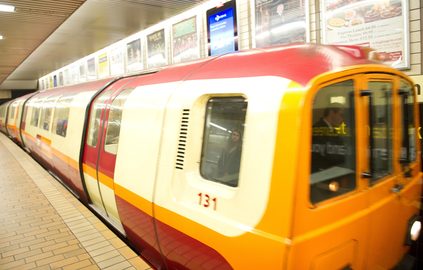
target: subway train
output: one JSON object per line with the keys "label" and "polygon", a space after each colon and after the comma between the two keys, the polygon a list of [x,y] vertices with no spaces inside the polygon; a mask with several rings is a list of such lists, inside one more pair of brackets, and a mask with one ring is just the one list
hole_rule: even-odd
{"label": "subway train", "polygon": [[300,44],[239,52],[166,67],[156,71],[117,78],[109,78],[41,91],[12,100],[0,107],[0,130],[17,143],[67,187],[70,191],[111,226],[155,269],[370,269],[388,269],[412,265],[414,258],[407,253],[419,236],[421,227],[420,202],[422,183],[420,148],[418,141],[419,113],[413,81],[399,71],[368,59],[368,51],[359,47]]}

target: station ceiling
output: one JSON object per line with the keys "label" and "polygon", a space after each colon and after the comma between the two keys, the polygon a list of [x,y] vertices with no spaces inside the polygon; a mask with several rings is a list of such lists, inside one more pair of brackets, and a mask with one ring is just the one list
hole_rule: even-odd
{"label": "station ceiling", "polygon": [[122,39],[206,1],[204,0],[51,0],[0,0],[0,4],[9,4],[16,7],[15,12],[11,13],[0,12],[0,35],[5,36],[0,42],[0,89],[35,89],[37,85],[37,79],[49,73],[88,55]]}

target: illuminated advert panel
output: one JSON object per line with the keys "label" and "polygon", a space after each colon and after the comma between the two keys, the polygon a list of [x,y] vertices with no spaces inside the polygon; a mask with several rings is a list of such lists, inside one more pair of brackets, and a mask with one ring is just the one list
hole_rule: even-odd
{"label": "illuminated advert panel", "polygon": [[235,1],[229,1],[222,5],[211,9],[207,10],[207,23],[208,45],[208,52],[209,56],[221,55],[224,54],[234,52],[238,50],[237,34],[236,3]]}

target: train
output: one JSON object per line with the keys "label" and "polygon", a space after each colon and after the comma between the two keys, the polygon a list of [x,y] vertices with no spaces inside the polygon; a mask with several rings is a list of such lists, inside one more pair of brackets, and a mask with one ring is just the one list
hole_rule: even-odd
{"label": "train", "polygon": [[421,226],[420,199],[422,188],[421,151],[418,139],[419,115],[415,88],[411,79],[400,71],[369,59],[368,50],[355,46],[303,44],[295,44],[238,52],[170,66],[148,72],[38,91],[0,105],[0,130],[16,142],[58,179],[80,200],[118,233],[155,269],[345,269],[391,269],[412,264],[414,259],[409,254],[410,246],[419,239]]}

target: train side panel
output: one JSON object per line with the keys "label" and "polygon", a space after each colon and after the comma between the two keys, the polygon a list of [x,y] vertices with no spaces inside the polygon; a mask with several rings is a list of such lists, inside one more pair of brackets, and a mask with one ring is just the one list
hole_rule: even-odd
{"label": "train side panel", "polygon": [[118,152],[116,162],[114,187],[119,214],[127,236],[140,252],[141,256],[147,259],[154,267],[159,268],[164,266],[157,241],[153,217],[153,197],[154,187],[159,168],[157,163],[160,155],[160,145],[162,136],[165,111],[167,101],[177,84],[169,84],[163,85],[141,86],[132,91],[126,102],[123,110]]}
{"label": "train side panel", "polygon": [[56,113],[60,106],[56,107],[55,116],[53,120],[53,125],[51,135],[51,146],[53,153],[53,161],[54,171],[60,178],[64,180],[66,184],[84,200],[86,200],[86,196],[81,179],[79,167],[80,158],[81,138],[83,133],[84,121],[86,114],[86,108],[95,91],[90,91],[72,95],[66,95],[57,101],[60,103],[68,103],[67,107],[69,110],[62,115],[61,118],[56,118]]}
{"label": "train side panel", "polygon": [[[290,81],[282,78],[272,77],[247,78],[234,79],[187,81],[172,95],[166,110],[165,125],[160,152],[167,154],[161,155],[154,200],[154,210],[160,247],[171,269],[212,269],[283,268],[283,255],[286,250],[285,241],[289,228],[289,204],[278,205],[280,212],[267,213],[272,176],[272,169],[280,100]],[[240,165],[236,172],[219,175],[220,161],[223,153],[214,151],[224,147],[234,131],[239,130],[242,140],[242,149]],[[292,193],[287,189],[279,191],[279,195],[289,202],[292,198]],[[288,216],[287,220],[282,220],[282,216]]]}

